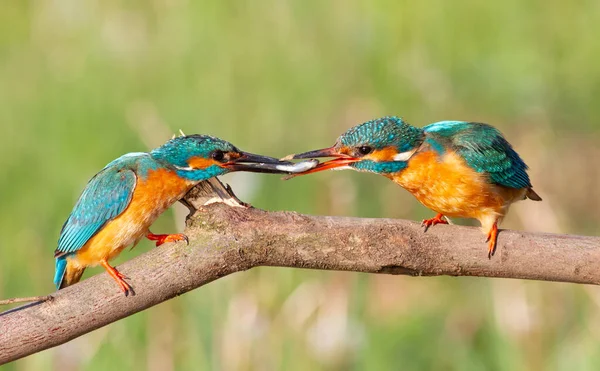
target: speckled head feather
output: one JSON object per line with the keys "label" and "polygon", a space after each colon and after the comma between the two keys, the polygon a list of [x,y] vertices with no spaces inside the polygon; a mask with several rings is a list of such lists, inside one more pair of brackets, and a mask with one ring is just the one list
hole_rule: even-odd
{"label": "speckled head feather", "polygon": [[412,126],[405,122],[401,118],[394,116],[389,116],[378,119],[371,120],[350,129],[341,136],[338,140],[337,146],[354,147],[358,147],[362,145],[367,145],[379,150],[389,147],[395,147],[398,153],[408,151],[416,147],[422,143],[424,138],[424,134],[422,130]]}
{"label": "speckled head feather", "polygon": [[[336,147],[341,148],[345,147],[352,148],[350,152],[357,154],[361,146],[366,146],[371,148],[375,151],[382,151],[392,155],[408,153],[420,146],[424,139],[424,134],[422,130],[412,126],[405,122],[401,118],[393,116],[388,116],[366,122],[350,129],[339,138]],[[377,159],[365,157],[360,160],[349,165],[356,170],[383,174],[388,173],[394,173],[400,171],[406,167],[406,161],[389,158],[382,158],[381,156]]]}
{"label": "speckled head feather", "polygon": [[324,162],[309,170],[302,173],[302,175],[332,169],[352,168],[356,170],[384,174],[397,173],[407,167],[407,163],[410,158],[423,142],[425,138],[425,134],[421,129],[411,126],[398,117],[388,116],[366,122],[350,129],[339,137],[334,146],[326,148],[288,156],[287,158],[299,159],[306,158],[333,157],[334,159]]}
{"label": "speckled head feather", "polygon": [[178,176],[191,181],[201,181],[233,171],[244,171],[264,173],[290,173],[289,166],[294,164],[287,162],[283,162],[278,159],[242,151],[230,143],[215,137],[204,135],[189,135],[174,138],[150,152],[151,157],[157,162],[168,169],[175,170]]}
{"label": "speckled head feather", "polygon": [[192,135],[176,137],[168,141],[163,145],[151,151],[151,156],[159,162],[169,165],[174,165],[180,167],[187,167],[189,159],[194,157],[209,158],[214,151],[233,152],[240,152],[237,148],[228,142],[212,136],[196,134]]}

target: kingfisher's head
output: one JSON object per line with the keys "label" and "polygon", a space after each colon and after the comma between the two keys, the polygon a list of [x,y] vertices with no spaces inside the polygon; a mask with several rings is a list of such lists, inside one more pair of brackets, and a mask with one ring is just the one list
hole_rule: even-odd
{"label": "kingfisher's head", "polygon": [[408,124],[400,118],[393,116],[388,116],[363,123],[350,129],[339,137],[335,144],[331,147],[288,156],[284,160],[326,157],[332,157],[334,159],[321,163],[312,169],[296,175],[302,175],[330,169],[351,169],[384,174],[397,173],[406,167],[407,162],[424,140],[424,135],[423,131]]}
{"label": "kingfisher's head", "polygon": [[160,147],[151,151],[151,155],[154,159],[168,167],[175,169],[180,177],[196,181],[200,181],[235,171],[244,171],[268,173],[287,173],[280,168],[286,165],[292,165],[288,162],[283,162],[277,159],[245,152],[240,150],[229,142],[207,135],[187,135],[173,138]]}

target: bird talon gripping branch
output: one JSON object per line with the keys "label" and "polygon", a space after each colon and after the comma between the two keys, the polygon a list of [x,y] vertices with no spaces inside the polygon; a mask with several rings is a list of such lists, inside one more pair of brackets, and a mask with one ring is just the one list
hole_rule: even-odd
{"label": "bird talon gripping branch", "polygon": [[424,228],[424,233],[425,231],[426,233],[430,226],[433,226],[439,224],[448,224],[448,222],[443,215],[444,214],[438,213],[434,218],[426,219],[423,220],[421,224]]}
{"label": "bird talon gripping branch", "polygon": [[156,245],[157,247],[165,243],[183,241],[185,241],[187,246],[188,244],[189,246],[189,241],[188,237],[184,234],[160,234],[156,235],[149,232],[146,236],[149,240],[156,241]]}
{"label": "bird talon gripping branch", "polygon": [[351,169],[384,175],[413,194],[421,203],[438,213],[434,218],[422,221],[426,231],[432,225],[449,223],[442,216],[474,218],[481,222],[483,231],[488,234],[488,255],[490,259],[495,251],[499,224],[512,203],[528,198],[537,202],[541,199],[532,188],[525,163],[497,129],[487,124],[457,121],[442,121],[420,128],[413,127],[397,117],[385,117],[364,123],[350,129],[339,138],[334,146],[285,157],[284,159],[300,159],[326,157],[334,158],[301,173],[295,173],[288,177],[308,174],[329,169]]}
{"label": "bird talon gripping branch", "polygon": [[285,174],[295,171],[295,164],[241,151],[231,144],[218,138],[202,135],[183,135],[175,137],[149,153],[129,153],[111,162],[90,180],[61,230],[57,248],[55,252],[55,273],[54,282],[58,289],[77,283],[86,267],[102,265],[126,295],[134,293],[131,286],[125,281],[126,277],[107,263],[116,256],[126,247],[135,244],[146,235],[149,239],[157,241],[157,246],[166,242],[185,241],[189,243],[187,236],[180,234],[153,235],[147,229],[165,209],[181,198],[194,186],[201,181],[233,171],[244,171]]}
{"label": "bird talon gripping branch", "polygon": [[492,259],[491,258],[495,253],[497,244],[498,232],[497,222],[495,222],[492,226],[490,230],[487,235],[486,242],[488,242],[488,259]]}

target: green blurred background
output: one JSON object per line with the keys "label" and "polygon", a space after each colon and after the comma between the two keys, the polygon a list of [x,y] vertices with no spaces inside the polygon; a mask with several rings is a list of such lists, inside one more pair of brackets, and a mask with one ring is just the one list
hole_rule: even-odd
{"label": "green blurred background", "polygon": [[[529,164],[532,181],[544,203],[523,202],[514,206],[503,227],[557,233],[597,234],[600,217],[600,1],[414,1],[354,0],[317,1],[67,0],[41,1],[8,0],[2,2],[0,14],[0,205],[0,298],[52,293],[53,253],[61,226],[88,179],[110,161],[126,152],[144,151],[159,145],[180,129],[187,133],[208,133],[231,141],[242,149],[276,156],[331,145],[339,134],[362,121],[386,115],[400,115],[416,126],[447,119],[482,121],[499,127]],[[260,268],[231,276],[67,343],[4,367],[8,370],[96,370],[119,369],[176,370],[596,370],[600,368],[600,289],[588,286],[478,278],[416,278],[270,268]],[[419,219],[434,215],[384,177],[350,172],[330,172],[283,182],[277,176],[240,174],[225,177],[242,199],[268,210],[295,210],[302,213]],[[153,229],[159,233],[182,230],[185,211],[178,207],[162,216]],[[147,240],[133,250],[124,252],[116,264],[153,248]],[[481,260],[487,257],[482,235]],[[97,268],[88,270],[87,276],[103,272]]]}

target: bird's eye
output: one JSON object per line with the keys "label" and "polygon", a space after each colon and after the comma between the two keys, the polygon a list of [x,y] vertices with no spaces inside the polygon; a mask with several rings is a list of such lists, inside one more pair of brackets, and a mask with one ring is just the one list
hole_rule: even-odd
{"label": "bird's eye", "polygon": [[213,160],[218,161],[223,161],[225,157],[225,153],[223,151],[217,150],[213,152],[212,152],[211,156]]}
{"label": "bird's eye", "polygon": [[373,148],[369,146],[361,146],[356,149],[358,149],[358,153],[364,156],[372,152],[373,150]]}

